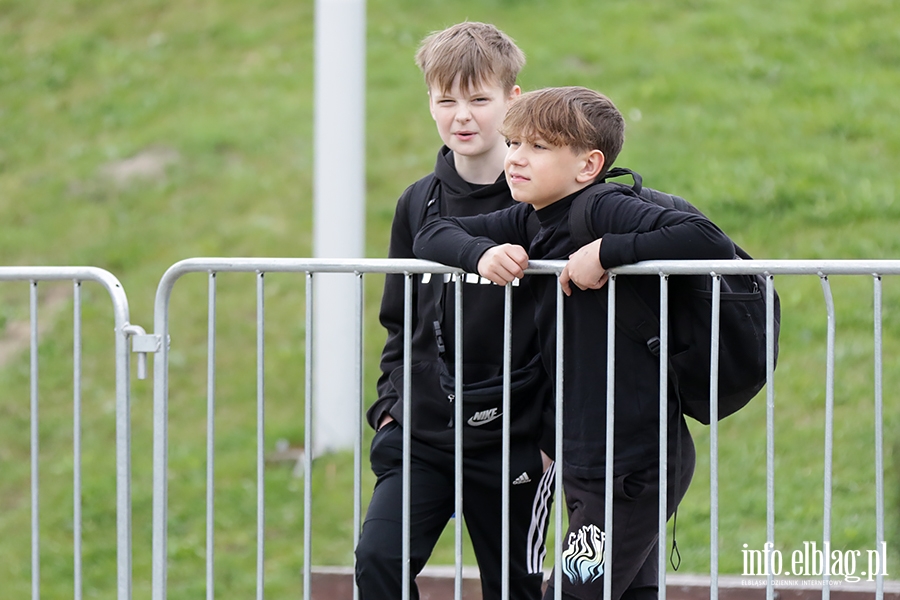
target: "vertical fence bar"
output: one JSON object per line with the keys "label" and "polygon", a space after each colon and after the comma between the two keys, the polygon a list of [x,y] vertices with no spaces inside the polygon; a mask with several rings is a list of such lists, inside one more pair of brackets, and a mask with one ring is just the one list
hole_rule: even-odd
{"label": "vertical fence bar", "polygon": [[210,270],[208,280],[208,319],[207,362],[207,455],[206,494],[206,600],[212,600],[214,596],[214,473],[215,464],[214,459],[215,435],[215,394],[216,318],[216,273]]}
{"label": "vertical fence bar", "polygon": [[81,421],[82,403],[81,376],[82,362],[81,283],[76,280],[73,287],[73,464],[74,468],[73,493],[73,543],[74,565],[74,600],[81,600],[83,596],[82,537],[82,426]]}
{"label": "vertical fence bar", "polygon": [[564,294],[561,286],[557,281],[556,306],[556,335],[555,342],[556,346],[555,383],[555,410],[556,414],[555,429],[555,454],[554,459],[557,463],[554,475],[554,484],[556,500],[554,550],[554,600],[562,600],[562,546],[565,533],[563,526],[563,513],[565,504],[563,490],[563,472],[564,468],[563,451],[563,434],[564,358]]}
{"label": "vertical fence bar", "polygon": [[454,289],[455,293],[454,356],[454,469],[454,511],[456,516],[454,524],[455,555],[454,600],[462,600],[463,541],[462,536],[463,506],[463,405],[463,305],[463,276],[456,274]]}
{"label": "vertical fence bar", "polygon": [[314,338],[313,312],[314,274],[308,271],[306,275],[305,298],[305,391],[304,422],[304,491],[303,578],[304,600],[311,600],[311,553],[312,487],[313,412]]}
{"label": "vertical fence bar", "polygon": [[512,283],[505,285],[504,312],[503,378],[502,411],[502,462],[501,505],[504,517],[502,521],[501,538],[501,600],[509,600],[509,537],[510,533],[509,520],[510,480],[509,476],[510,466],[510,424],[511,396],[510,391],[512,308]]}
{"label": "vertical fence bar", "polygon": [[612,547],[614,535],[613,526],[613,499],[615,408],[615,372],[616,362],[615,358],[616,304],[616,284],[617,276],[614,274],[609,277],[607,328],[606,405],[606,422],[605,477],[604,552],[603,563],[605,567],[604,571],[603,596],[605,600],[612,600]]}
{"label": "vertical fence bar", "polygon": [[158,354],[154,356],[153,411],[153,446],[152,541],[152,567],[151,600],[165,600],[167,593],[167,565],[168,452],[168,352],[169,348],[168,333],[168,294],[158,291],[154,307],[155,332],[161,337],[161,345]]}
{"label": "vertical fence bar", "polygon": [[411,425],[412,421],[411,410],[411,355],[413,275],[405,272],[404,287],[403,370],[403,407],[404,423],[402,428],[403,433],[402,505],[402,600],[409,600],[410,596],[410,494],[411,468]]}
{"label": "vertical fence bar", "polygon": [[668,323],[669,319],[668,308],[668,274],[660,273],[660,312],[659,389],[660,393],[659,408],[659,491],[658,524],[659,531],[658,558],[659,571],[658,575],[659,599],[666,600],[666,534],[667,512],[668,414]]}
{"label": "vertical fence bar", "polygon": [[[766,537],[768,546],[774,549],[775,535],[774,523],[775,515],[774,510],[775,506],[774,459],[774,412],[775,404],[774,387],[775,349],[774,328],[774,284],[773,277],[767,273],[766,302],[767,362],[766,430]],[[766,600],[774,600],[774,580],[773,575],[769,570],[767,574],[766,591]]]}
{"label": "vertical fence bar", "polygon": [[884,600],[883,578],[886,565],[886,559],[884,529],[884,468],[883,445],[883,366],[882,311],[882,280],[880,275],[874,274],[874,281],[874,387],[874,407],[875,459],[876,545],[880,566],[876,573],[876,600]]}
{"label": "vertical fence bar", "polygon": [[264,364],[264,273],[260,271],[257,274],[257,596],[257,600],[262,600],[264,596],[265,518],[265,459],[264,452],[265,430],[265,387]]}
{"label": "vertical fence bar", "polygon": [[116,351],[116,487],[117,506],[116,511],[117,535],[117,599],[130,599],[132,595],[132,550],[131,527],[131,431],[130,398],[130,359],[128,334],[125,329],[126,319],[121,325],[117,326],[115,339]]}
{"label": "vertical fence bar", "polygon": [[[827,339],[825,416],[824,449],[823,532],[823,546],[829,547],[831,539],[832,497],[834,409],[834,380],[835,358],[835,311],[831,289],[827,276],[819,274],[824,295],[827,312]],[[823,569],[823,581],[822,596],[823,600],[828,600],[830,594],[828,569]]]}
{"label": "vertical fence bar", "polygon": [[[356,432],[354,446],[354,483],[353,508],[354,512],[353,521],[353,548],[358,547],[362,516],[362,443],[363,435],[362,414],[365,396],[364,379],[364,325],[365,305],[364,282],[362,273],[356,272],[357,281],[356,296],[356,328],[358,333],[357,340],[358,345],[355,360],[355,373],[357,378],[359,393],[359,400],[355,412],[355,420],[353,424]],[[353,585],[353,599],[357,600],[359,595],[358,587]]]}
{"label": "vertical fence bar", "polygon": [[710,380],[710,600],[718,600],[718,534],[719,512],[718,501],[719,497],[718,478],[718,396],[720,325],[721,276],[711,272],[712,284]]}
{"label": "vertical fence bar", "polygon": [[32,596],[33,600],[40,600],[40,557],[39,534],[39,451],[38,402],[38,304],[37,281],[33,280],[30,283],[30,421],[31,447],[31,521],[32,537],[31,544]]}

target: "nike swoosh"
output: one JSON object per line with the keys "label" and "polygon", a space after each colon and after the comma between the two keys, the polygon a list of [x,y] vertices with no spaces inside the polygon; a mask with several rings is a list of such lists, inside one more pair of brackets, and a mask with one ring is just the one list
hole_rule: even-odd
{"label": "nike swoosh", "polygon": [[476,427],[481,426],[499,418],[503,415],[500,414],[495,414],[486,419],[482,420],[478,420],[476,421],[474,416],[467,421],[470,426]]}

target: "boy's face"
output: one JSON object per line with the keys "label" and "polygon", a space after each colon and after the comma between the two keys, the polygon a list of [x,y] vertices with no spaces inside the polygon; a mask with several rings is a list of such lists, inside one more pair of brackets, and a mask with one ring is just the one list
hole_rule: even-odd
{"label": "boy's face", "polygon": [[554,146],[539,139],[527,141],[523,139],[510,138],[505,164],[506,179],[512,195],[515,200],[533,205],[535,209],[541,209],[585,187],[592,181],[599,171],[597,163],[602,167],[602,154],[598,149],[587,152],[577,152],[568,146]]}
{"label": "boy's face", "polygon": [[456,154],[470,158],[477,158],[494,152],[504,143],[504,139],[498,132],[510,102],[521,92],[517,85],[508,95],[499,84],[489,80],[476,85],[471,88],[460,89],[458,75],[451,89],[446,93],[434,88],[429,89],[430,109],[443,143]]}

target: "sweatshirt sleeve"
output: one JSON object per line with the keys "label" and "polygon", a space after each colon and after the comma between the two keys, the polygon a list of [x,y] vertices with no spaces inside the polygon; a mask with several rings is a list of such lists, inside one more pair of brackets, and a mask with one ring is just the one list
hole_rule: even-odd
{"label": "sweatshirt sleeve", "polygon": [[473,273],[477,272],[477,264],[483,253],[493,246],[506,243],[517,244],[527,248],[530,243],[527,227],[528,212],[534,210],[528,205],[515,205],[506,209],[491,213],[467,217],[446,217],[434,220],[424,226],[416,236],[413,247],[416,257],[460,268]]}
{"label": "sweatshirt sleeve", "polygon": [[714,224],[703,216],[662,207],[625,194],[617,194],[593,205],[594,231],[603,231],[600,258],[602,266],[608,269],[647,260],[682,259],[732,259],[735,255],[734,243]]}

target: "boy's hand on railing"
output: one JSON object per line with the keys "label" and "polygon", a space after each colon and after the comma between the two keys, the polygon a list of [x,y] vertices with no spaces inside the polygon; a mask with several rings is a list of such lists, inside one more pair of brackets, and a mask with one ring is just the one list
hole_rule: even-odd
{"label": "boy's hand on railing", "polygon": [[567,296],[571,295],[570,281],[582,290],[593,289],[600,289],[608,279],[608,274],[605,268],[600,264],[599,251],[602,239],[598,239],[584,246],[571,255],[559,278],[560,285]]}
{"label": "boy's hand on railing", "polygon": [[503,244],[488,249],[480,258],[477,265],[478,274],[499,285],[505,285],[524,276],[524,270],[528,265],[528,253],[521,245]]}

